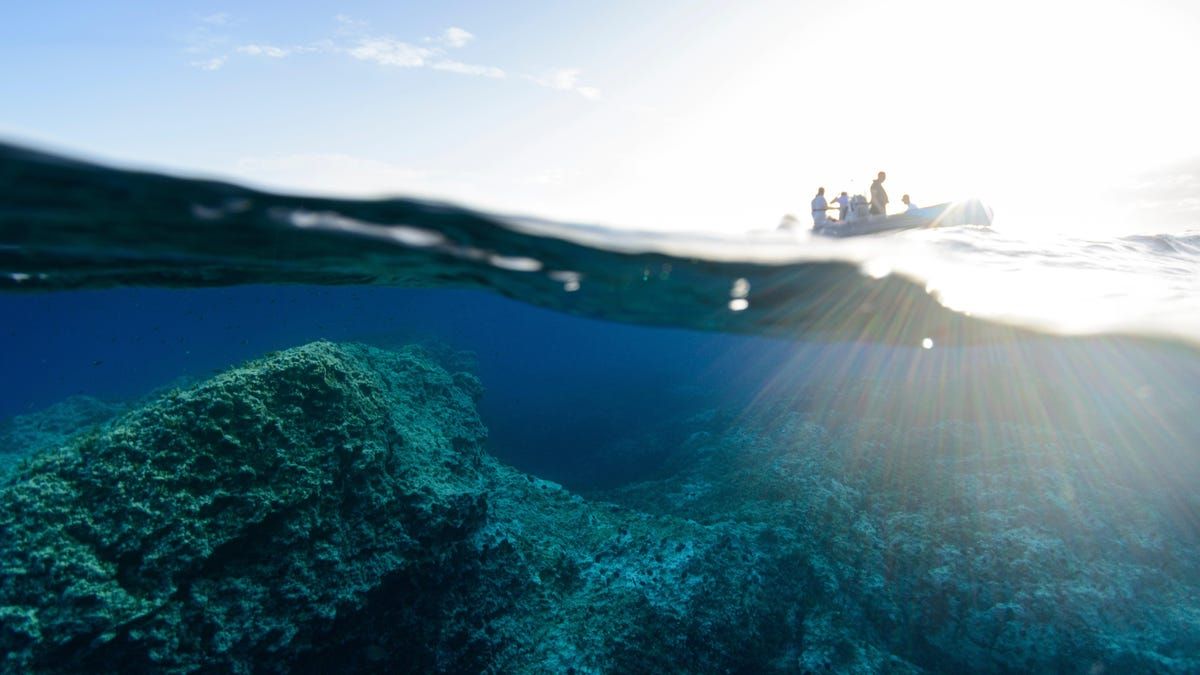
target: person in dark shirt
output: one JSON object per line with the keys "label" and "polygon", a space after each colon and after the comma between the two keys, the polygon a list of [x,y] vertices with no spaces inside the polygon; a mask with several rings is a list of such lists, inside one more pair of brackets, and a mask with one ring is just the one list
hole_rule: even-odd
{"label": "person in dark shirt", "polygon": [[870,213],[873,215],[879,215],[886,216],[886,209],[888,201],[888,196],[882,184],[886,179],[886,172],[880,171],[875,181],[873,181],[870,187]]}

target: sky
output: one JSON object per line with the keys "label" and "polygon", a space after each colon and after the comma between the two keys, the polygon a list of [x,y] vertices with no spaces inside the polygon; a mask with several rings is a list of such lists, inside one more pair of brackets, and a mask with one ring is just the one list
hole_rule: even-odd
{"label": "sky", "polygon": [[893,204],[906,192],[920,205],[976,196],[996,208],[996,227],[1033,232],[1175,232],[1200,229],[1200,89],[1195,84],[1200,55],[1200,4],[1189,0],[985,2],[939,0],[812,2],[394,2],[62,2],[49,0],[7,7],[0,35],[0,138],[126,166],[229,179],[273,189],[357,196],[420,195],[506,213],[639,229],[739,232],[772,228],[786,212],[804,215],[817,186],[863,194],[877,171],[886,170]]}

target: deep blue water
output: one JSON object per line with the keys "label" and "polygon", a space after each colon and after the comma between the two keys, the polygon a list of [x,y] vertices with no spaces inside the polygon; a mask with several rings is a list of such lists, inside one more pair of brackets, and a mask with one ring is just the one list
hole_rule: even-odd
{"label": "deep blue water", "polygon": [[[716,404],[744,404],[784,354],[800,353],[817,363],[816,351],[787,341],[631,325],[571,317],[478,291],[417,290],[371,287],[254,286],[191,290],[130,289],[0,296],[0,313],[13,319],[0,337],[0,365],[9,383],[0,394],[0,418],[35,411],[74,394],[120,399],[136,398],[183,378],[200,379],[254,357],[319,339],[398,345],[414,342],[470,352],[487,392],[481,403],[496,448],[509,457],[568,474],[572,454],[587,455],[603,450],[617,432],[632,436],[660,423],[662,418]],[[826,360],[838,350],[827,346]],[[932,354],[910,354],[929,361]]]}
{"label": "deep blue water", "polygon": [[[1146,444],[1136,450],[1172,456],[1181,470],[1195,466],[1200,427],[1191,411],[1200,400],[1200,361],[1190,349],[1119,338],[1072,339],[1032,338],[1001,348],[971,347],[925,349],[852,342],[813,344],[782,339],[641,326],[575,317],[534,307],[483,291],[362,287],[260,286],[180,290],[143,288],[0,295],[0,314],[9,318],[0,337],[0,367],[7,381],[0,395],[0,418],[35,411],[75,394],[133,400],[164,386],[198,380],[261,354],[323,339],[395,346],[416,342],[465,355],[487,389],[480,405],[496,453],[520,466],[580,485],[603,481],[589,461],[623,439],[638,437],[663,426],[663,421],[711,408],[752,409],[756,402],[815,396],[807,405],[847,417],[866,412],[926,424],[956,418],[979,424],[1000,421],[1049,423],[1115,440],[1135,437]],[[815,389],[863,379],[885,387],[867,400],[822,402]]]}

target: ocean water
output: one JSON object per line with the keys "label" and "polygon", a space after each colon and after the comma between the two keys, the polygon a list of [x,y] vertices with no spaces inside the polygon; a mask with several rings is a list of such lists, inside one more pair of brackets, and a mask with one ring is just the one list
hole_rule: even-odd
{"label": "ocean water", "polygon": [[265,193],[233,185],[102,167],[13,146],[0,146],[0,642],[4,671],[630,672],[1200,672],[1200,233],[1099,238],[1025,237],[986,228],[947,228],[836,242],[769,230],[736,235],[673,235],[543,221],[414,200],[356,201]]}

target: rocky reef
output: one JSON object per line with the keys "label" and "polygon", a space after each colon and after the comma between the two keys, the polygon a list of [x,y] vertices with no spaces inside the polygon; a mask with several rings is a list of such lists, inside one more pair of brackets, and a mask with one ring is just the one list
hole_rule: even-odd
{"label": "rocky reef", "polygon": [[686,515],[700,522],[772,523],[801,559],[799,567],[818,580],[816,607],[837,607],[832,623],[838,631],[869,628],[877,649],[894,653],[922,669],[937,672],[1193,672],[1200,670],[1200,560],[1195,517],[1200,506],[1193,496],[1147,493],[1141,476],[1127,473],[1129,462],[1101,443],[1067,432],[1008,425],[986,429],[954,422],[900,431],[890,423],[870,419],[830,431],[786,406],[770,406],[738,419],[696,419],[697,432],[674,454],[666,478],[635,484],[601,496],[645,512]]}
{"label": "rocky reef", "polygon": [[96,427],[128,409],[129,405],[119,402],[107,401],[84,395],[76,395],[45,409],[30,414],[18,415],[0,421],[0,480],[24,458],[42,449],[59,447],[66,443],[70,437],[82,430]]}
{"label": "rocky reef", "polygon": [[[415,346],[393,350],[319,342],[271,355],[155,400],[54,443],[22,462],[0,488],[0,648],[3,672],[788,672],[1057,671],[1192,671],[1200,669],[1195,547],[1180,547],[1163,514],[1078,468],[1097,458],[1087,440],[1009,443],[950,426],[898,436],[866,425],[831,433],[794,410],[774,409],[767,418],[733,420],[716,413],[690,420],[694,430],[657,477],[585,498],[504,465],[486,452],[487,432],[475,408],[484,388],[472,373],[450,371]],[[1001,457],[978,452],[984,448],[1007,448]]]}
{"label": "rocky reef", "polygon": [[731,522],[710,525],[587,502],[559,487],[501,465],[484,452],[485,430],[473,406],[483,388],[470,373],[447,373],[419,350],[383,351],[367,347],[314,343],[240,367],[190,389],[178,390],[29,460],[0,492],[0,643],[6,671],[267,671],[376,670],[467,672],[688,670],[693,671],[797,670],[804,650],[842,651],[869,664],[888,660],[864,639],[847,644],[815,635],[801,646],[807,584],[785,557],[763,556],[772,527]]}

